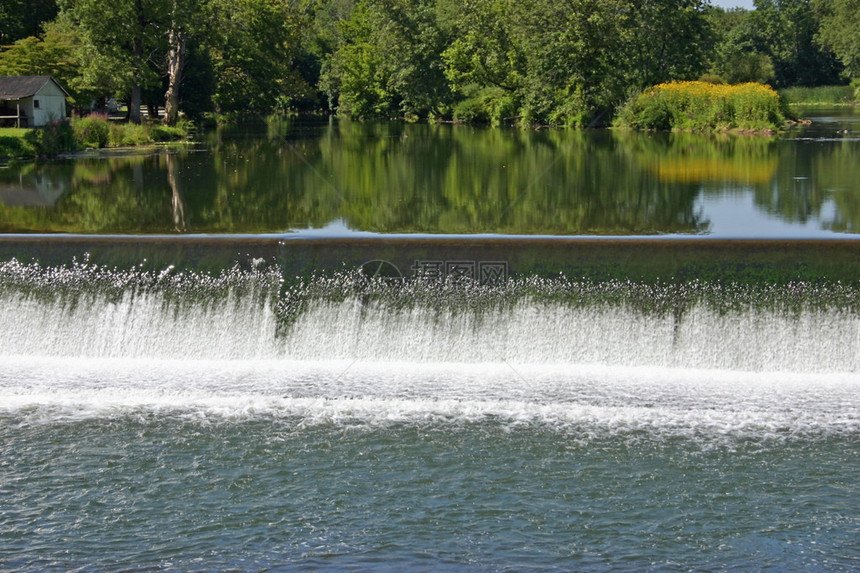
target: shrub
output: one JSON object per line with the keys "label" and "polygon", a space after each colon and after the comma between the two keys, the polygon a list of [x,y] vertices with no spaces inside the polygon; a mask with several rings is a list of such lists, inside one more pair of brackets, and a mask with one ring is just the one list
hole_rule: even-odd
{"label": "shrub", "polygon": [[128,123],[113,123],[110,125],[109,146],[133,146],[152,142],[147,129],[144,125]]}
{"label": "shrub", "polygon": [[566,127],[581,127],[587,124],[590,115],[588,106],[582,90],[578,88],[559,91],[556,95],[555,100],[557,102],[553,107],[548,115],[549,122],[554,125],[562,125]]}
{"label": "shrub", "polygon": [[74,119],[72,121],[72,126],[76,143],[81,148],[101,148],[108,145],[110,136],[110,125],[107,115],[103,114],[93,113],[86,117]]}
{"label": "shrub", "polygon": [[638,129],[670,129],[698,131],[738,129],[747,130],[765,130],[778,129],[786,120],[784,107],[778,94],[767,85],[752,83],[733,85],[715,84],[698,81],[659,84],[632,98],[621,110],[615,122],[616,126]]}
{"label": "shrub", "polygon": [[74,151],[76,147],[73,131],[69,122],[65,121],[56,120],[42,127],[30,130],[26,134],[23,139],[26,141],[30,149],[26,155],[34,155],[53,156],[61,153]]}
{"label": "shrub", "polygon": [[453,113],[453,118],[455,122],[462,123],[468,123],[489,122],[489,116],[479,100],[476,98],[468,98],[456,104]]}
{"label": "shrub", "polygon": [[182,139],[187,135],[187,126],[183,125],[170,126],[153,124],[149,128],[149,136],[151,141],[161,142],[170,141],[174,141]]}
{"label": "shrub", "polygon": [[518,106],[517,101],[513,94],[501,88],[490,87],[471,90],[467,90],[467,98],[455,105],[453,113],[453,117],[456,122],[469,123],[477,122],[498,125],[516,115]]}

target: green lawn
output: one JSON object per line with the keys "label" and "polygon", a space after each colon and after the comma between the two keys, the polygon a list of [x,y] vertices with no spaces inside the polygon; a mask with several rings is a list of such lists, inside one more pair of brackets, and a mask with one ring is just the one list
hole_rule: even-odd
{"label": "green lawn", "polygon": [[33,130],[22,128],[0,128],[0,159],[6,159],[22,157],[34,157],[36,154],[36,150],[33,144],[24,137]]}

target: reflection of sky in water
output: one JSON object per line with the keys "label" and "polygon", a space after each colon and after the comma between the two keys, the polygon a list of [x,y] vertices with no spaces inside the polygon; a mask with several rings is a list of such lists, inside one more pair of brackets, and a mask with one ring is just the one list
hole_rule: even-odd
{"label": "reflection of sky in water", "polygon": [[781,216],[765,212],[754,201],[754,196],[751,190],[741,190],[735,193],[713,194],[702,194],[696,202],[696,210],[702,213],[705,220],[709,221],[708,236],[724,238],[816,238],[844,236],[840,233],[835,233],[826,229],[836,217],[836,206],[832,200],[828,200],[821,206],[821,212],[816,215],[810,215],[806,222],[787,221]]}
{"label": "reflection of sky in water", "polygon": [[754,0],[712,0],[711,3],[712,5],[726,9],[743,8],[743,9],[752,10],[755,8],[754,4]]}

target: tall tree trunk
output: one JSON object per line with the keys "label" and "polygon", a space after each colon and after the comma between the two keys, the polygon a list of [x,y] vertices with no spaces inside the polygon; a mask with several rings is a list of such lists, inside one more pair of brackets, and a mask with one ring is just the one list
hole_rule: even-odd
{"label": "tall tree trunk", "polygon": [[129,119],[133,124],[141,124],[140,110],[142,102],[141,80],[143,76],[143,68],[145,64],[144,57],[144,52],[143,39],[146,22],[141,0],[137,0],[135,4],[137,16],[137,26],[134,36],[132,45],[134,66],[130,100]]}
{"label": "tall tree trunk", "polygon": [[179,105],[179,93],[185,59],[185,51],[186,37],[184,33],[176,27],[175,21],[168,35],[168,41],[169,45],[167,66],[168,70],[168,87],[165,96],[165,114],[164,123],[168,125],[175,125],[178,119]]}
{"label": "tall tree trunk", "polygon": [[135,124],[140,124],[141,120],[140,111],[142,99],[141,94],[141,88],[139,83],[135,82],[131,89],[131,94],[129,106],[129,121]]}

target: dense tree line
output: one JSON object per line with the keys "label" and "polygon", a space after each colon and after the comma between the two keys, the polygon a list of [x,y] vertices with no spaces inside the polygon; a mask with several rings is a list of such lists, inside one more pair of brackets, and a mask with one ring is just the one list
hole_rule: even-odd
{"label": "dense tree line", "polygon": [[360,117],[442,117],[464,121],[519,122],[582,125],[607,122],[620,104],[647,86],[671,80],[760,81],[779,87],[835,84],[860,75],[860,0],[755,0],[756,9],[724,11],[701,0],[117,0],[5,0],[0,7],[0,75],[51,74],[68,88],[81,112],[113,96],[129,104],[130,120],[139,122],[141,105],[165,107],[167,123],[175,122],[180,111],[190,116],[294,110],[322,110]]}

